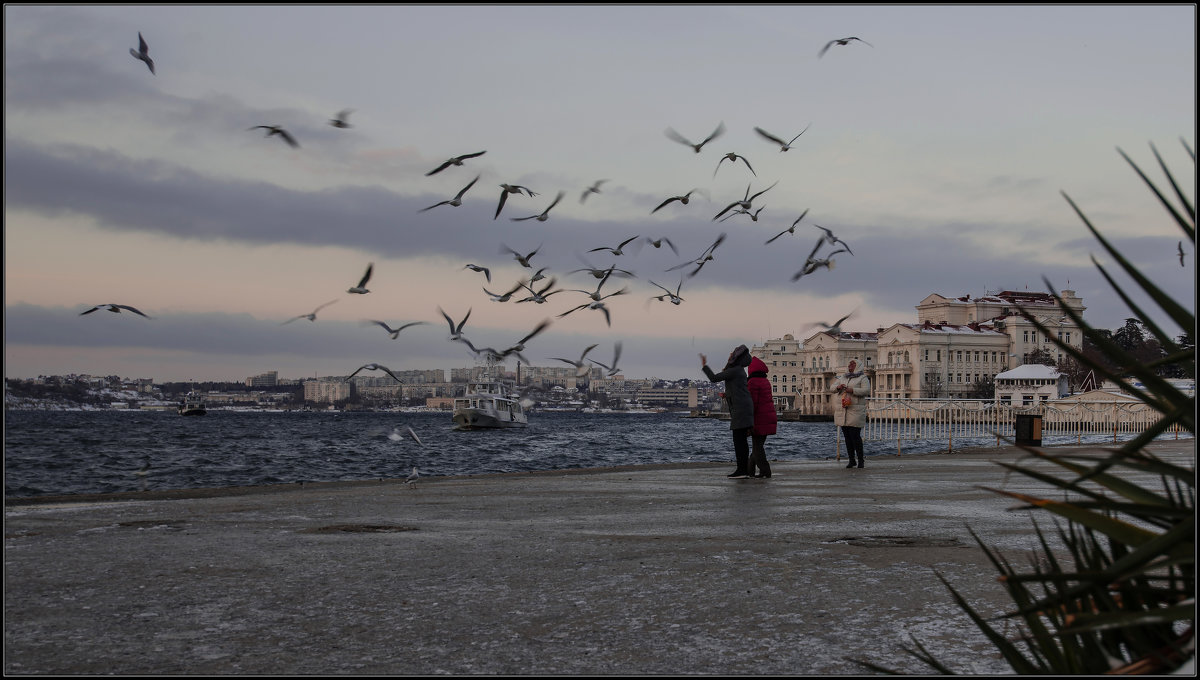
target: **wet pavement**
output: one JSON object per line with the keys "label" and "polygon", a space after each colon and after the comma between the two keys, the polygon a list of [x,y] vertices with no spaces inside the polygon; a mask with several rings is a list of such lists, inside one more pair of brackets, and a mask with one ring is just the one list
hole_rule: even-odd
{"label": "wet pavement", "polygon": [[[932,671],[903,650],[916,640],[961,674],[1010,672],[937,577],[941,574],[986,616],[1012,607],[970,530],[1019,565],[1034,544],[1032,516],[1049,529],[1049,515],[1013,509],[1017,503],[980,487],[1042,493],[1046,487],[996,465],[1023,455],[1011,448],[973,452],[870,457],[861,471],[833,461],[774,462],[770,480],[729,480],[727,464],[690,464],[421,479],[411,485],[395,480],[6,500],[4,671],[12,674],[864,674],[859,659],[911,674]],[[1194,466],[1194,439],[1153,444],[1163,457]]]}

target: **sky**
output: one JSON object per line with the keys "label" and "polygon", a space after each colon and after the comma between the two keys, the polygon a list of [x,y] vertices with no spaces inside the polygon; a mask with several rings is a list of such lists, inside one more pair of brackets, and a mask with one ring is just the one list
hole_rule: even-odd
{"label": "sky", "polygon": [[[595,343],[590,358],[609,364],[620,342],[619,367],[628,378],[699,378],[701,352],[719,366],[732,347],[790,335],[803,339],[851,311],[843,330],[870,331],[916,320],[915,306],[929,294],[981,296],[999,290],[1077,291],[1093,326],[1118,329],[1131,314],[1095,265],[1128,284],[1064,196],[1157,284],[1195,309],[1194,248],[1117,149],[1166,189],[1153,147],[1195,201],[1196,6],[845,5],[5,6],[5,377],[82,373],[171,381],[239,380],[271,370],[286,378],[347,375],[368,362],[398,370],[464,367],[477,363],[466,344],[450,341],[444,309],[476,347],[508,348],[549,319],[522,353],[536,366],[563,366]],[[558,290],[543,304],[492,301],[543,266]],[[823,232],[827,227],[853,251],[832,255],[834,265],[794,280]],[[582,306],[598,282],[580,268],[614,266],[634,276],[603,283],[610,316]],[[697,144],[721,125],[726,131],[697,152],[664,134],[669,127]],[[764,190],[748,213],[713,219],[733,202]],[[81,311],[109,302],[133,306],[152,317]],[[724,239],[695,277],[679,264],[699,258],[724,233]],[[496,218],[502,183],[523,185],[537,195],[511,195]],[[142,33],[156,72],[131,54]],[[755,132],[756,126],[786,141],[800,134],[787,152]],[[393,326],[419,321],[393,339],[371,319]],[[257,127],[282,125],[299,147]],[[452,156],[487,152],[430,175]],[[638,236],[620,255],[594,251]],[[367,295],[350,293],[371,264]],[[478,177],[459,205],[433,205],[449,200]],[[524,269],[507,249],[535,255]],[[561,193],[547,220],[513,220],[543,213]],[[666,236],[679,253],[646,243]],[[689,203],[658,204],[694,189]],[[328,124],[345,109],[350,128]],[[684,298],[672,305],[655,283]],[[466,266],[488,266],[492,281]]]}

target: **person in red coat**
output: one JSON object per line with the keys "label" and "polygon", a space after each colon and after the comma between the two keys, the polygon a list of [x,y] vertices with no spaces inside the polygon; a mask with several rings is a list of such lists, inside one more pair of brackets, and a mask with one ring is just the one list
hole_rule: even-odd
{"label": "person in red coat", "polygon": [[777,433],[777,417],[770,384],[766,377],[768,369],[765,363],[755,356],[748,365],[749,377],[747,385],[754,407],[754,423],[751,431],[752,447],[750,459],[750,472],[759,471],[754,476],[761,478],[771,478],[771,471],[765,452],[766,437]]}

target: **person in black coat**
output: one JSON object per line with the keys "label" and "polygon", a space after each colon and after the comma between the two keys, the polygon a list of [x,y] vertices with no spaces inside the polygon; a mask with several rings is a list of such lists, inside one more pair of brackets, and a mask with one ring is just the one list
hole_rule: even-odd
{"label": "person in black coat", "polygon": [[740,345],[730,353],[726,367],[719,373],[714,373],[707,364],[707,360],[704,354],[699,355],[702,362],[702,370],[711,382],[725,381],[725,395],[730,415],[730,426],[733,435],[736,464],[736,469],[728,478],[750,478],[748,436],[754,424],[754,416],[753,403],[748,389],[746,367],[750,365],[751,355],[746,345]]}

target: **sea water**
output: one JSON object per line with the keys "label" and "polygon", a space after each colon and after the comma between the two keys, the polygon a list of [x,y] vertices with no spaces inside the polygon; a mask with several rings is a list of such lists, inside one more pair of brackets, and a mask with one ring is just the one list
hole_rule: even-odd
{"label": "sea water", "polygon": [[[206,416],[184,417],[170,411],[103,410],[81,411],[5,410],[5,497],[218,487],[407,477],[414,466],[423,477],[692,462],[735,463],[729,421],[687,417],[681,413],[582,413],[531,411],[528,428],[454,431],[449,412],[268,412],[210,410]],[[777,434],[766,441],[770,461],[834,459],[838,452],[837,431],[832,422],[779,422]],[[904,442],[904,454],[946,451],[946,440]],[[866,442],[866,456],[896,453],[896,442]],[[993,437],[974,441],[954,441],[955,450],[976,446],[995,446]],[[420,440],[420,444],[407,434],[410,427]],[[148,464],[145,475],[135,473]]]}

